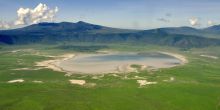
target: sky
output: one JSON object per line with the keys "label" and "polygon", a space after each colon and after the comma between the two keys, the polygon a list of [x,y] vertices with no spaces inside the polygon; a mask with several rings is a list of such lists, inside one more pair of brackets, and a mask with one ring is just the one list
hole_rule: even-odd
{"label": "sky", "polygon": [[220,24],[220,0],[0,0],[0,28],[13,28],[32,24],[42,22],[74,22],[83,21],[95,24],[98,24],[106,26],[119,28],[138,29],[148,29],[164,27],[170,27],[189,26],[197,28],[202,28],[213,25]]}

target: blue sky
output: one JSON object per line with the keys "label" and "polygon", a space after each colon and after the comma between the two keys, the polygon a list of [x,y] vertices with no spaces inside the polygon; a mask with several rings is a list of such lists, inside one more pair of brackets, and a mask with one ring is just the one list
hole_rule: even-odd
{"label": "blue sky", "polygon": [[[84,21],[96,24],[99,24],[107,26],[122,28],[147,29],[161,27],[184,26],[191,26],[199,28],[206,27],[208,26],[207,22],[209,21],[209,25],[220,24],[220,13],[219,15],[220,7],[220,0],[1,0],[0,3],[0,20],[9,22],[17,19],[17,11],[20,7],[27,8],[34,8],[40,3],[46,4],[48,7],[53,8],[57,6],[60,9],[56,15],[56,22],[67,21],[71,22]],[[195,20],[195,24],[191,25],[189,21],[191,19]]]}

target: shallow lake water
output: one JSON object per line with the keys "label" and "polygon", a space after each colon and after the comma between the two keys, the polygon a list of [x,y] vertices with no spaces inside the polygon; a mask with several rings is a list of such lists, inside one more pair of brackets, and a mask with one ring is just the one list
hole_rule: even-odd
{"label": "shallow lake water", "polygon": [[143,65],[149,68],[167,68],[175,66],[181,63],[182,62],[178,59],[177,59],[174,57],[159,53],[112,53],[110,54],[79,54],[76,56],[70,59],[60,62],[58,66],[62,68],[63,70],[68,71],[79,73],[89,73],[93,74],[97,73],[109,73],[117,71],[120,72],[124,72],[128,71],[128,68],[130,68],[130,65],[135,64],[139,65]]}

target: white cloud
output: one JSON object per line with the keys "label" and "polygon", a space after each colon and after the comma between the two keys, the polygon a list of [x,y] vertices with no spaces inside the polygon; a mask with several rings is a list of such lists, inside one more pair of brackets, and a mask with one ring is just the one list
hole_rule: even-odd
{"label": "white cloud", "polygon": [[0,29],[8,29],[12,26],[9,25],[11,24],[3,21],[0,21]]}
{"label": "white cloud", "polygon": [[192,26],[199,26],[200,25],[199,20],[198,18],[190,18],[189,21]]}
{"label": "white cloud", "polygon": [[208,26],[211,26],[215,24],[212,20],[208,20],[207,22]]}
{"label": "white cloud", "polygon": [[41,22],[51,22],[55,20],[55,17],[59,9],[58,8],[58,7],[53,8],[55,9],[51,9],[45,4],[44,4],[41,3],[37,5],[34,9],[28,8],[19,8],[17,11],[17,19],[15,21],[11,22],[5,22],[0,20],[0,29],[7,29],[11,28],[18,27],[18,25],[26,25],[35,24]]}
{"label": "white cloud", "polygon": [[17,15],[18,17],[14,24],[17,25],[26,25],[33,24],[41,22],[49,22],[54,21],[55,16],[58,11],[58,7],[56,7],[53,9],[51,9],[45,4],[40,3],[40,4],[35,7],[34,9],[28,8],[19,8],[17,11]]}

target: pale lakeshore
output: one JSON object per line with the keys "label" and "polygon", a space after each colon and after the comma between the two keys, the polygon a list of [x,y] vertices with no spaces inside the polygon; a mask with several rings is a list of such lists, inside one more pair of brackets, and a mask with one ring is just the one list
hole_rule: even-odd
{"label": "pale lakeshore", "polygon": [[51,60],[47,60],[39,62],[36,62],[36,66],[41,67],[42,67],[54,70],[55,71],[66,72],[68,71],[64,71],[61,67],[58,66],[61,61],[64,61],[69,59],[75,56],[75,54],[66,54],[59,56],[55,57],[55,59]]}
{"label": "pale lakeshore", "polygon": [[[97,68],[98,66],[94,64],[90,64],[89,68],[85,68],[82,66],[68,66],[70,67],[63,66],[63,62],[77,58],[79,58],[87,56],[91,56],[93,55],[83,54],[78,54],[76,57],[76,54],[65,54],[60,56],[54,57],[56,58],[52,60],[48,60],[36,63],[36,66],[38,66],[54,70],[55,71],[63,72],[67,73],[71,73],[92,74],[96,74],[115,73],[125,73],[134,72],[138,72],[136,68],[132,68],[131,65],[136,64],[140,65],[141,66],[141,70],[150,69],[151,69],[151,66],[147,65],[144,63],[134,62],[124,63],[120,65],[117,65],[117,67],[115,67],[115,64],[119,63],[114,61],[102,64],[97,63],[95,64],[102,65],[103,65],[102,68]],[[173,53],[163,52],[159,52],[159,53],[174,57],[180,61],[180,64],[176,64],[171,66],[163,66],[166,65],[160,62],[156,62],[153,64],[152,62],[152,65],[159,66],[153,69],[162,68],[168,68],[180,65],[182,65],[188,62],[188,60],[183,56],[179,54]],[[76,71],[77,69],[83,71]],[[114,54],[112,53],[106,53],[109,54]],[[111,66],[111,68],[108,67]],[[114,68],[115,68],[116,69],[111,69]],[[114,64],[114,67],[113,66]]]}
{"label": "pale lakeshore", "polygon": [[185,56],[179,54],[167,52],[159,51],[159,53],[165,54],[176,58],[180,60],[181,61],[181,65],[182,64],[188,63],[188,61]]}

